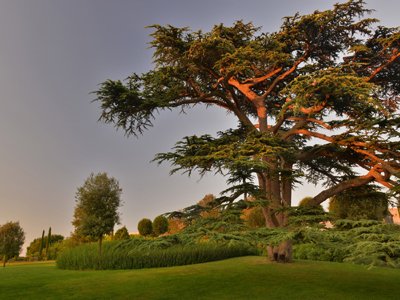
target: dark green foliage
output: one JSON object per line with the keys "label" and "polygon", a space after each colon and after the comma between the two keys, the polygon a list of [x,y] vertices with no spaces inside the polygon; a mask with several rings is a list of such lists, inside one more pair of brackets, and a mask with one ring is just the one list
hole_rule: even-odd
{"label": "dark green foliage", "polygon": [[86,236],[81,234],[78,229],[80,226],[82,222],[82,218],[86,215],[82,208],[79,205],[75,206],[72,224],[75,228],[74,232],[71,232],[69,242],[72,246],[72,244],[76,246],[93,242],[94,242],[98,239],[96,237]]}
{"label": "dark green foliage", "polygon": [[[39,256],[40,246],[42,242],[42,240],[41,238],[37,238],[33,240],[27,248],[26,255],[28,257],[35,257]],[[50,250],[51,249],[53,245],[64,240],[64,237],[61,235],[56,234],[52,234],[51,237],[51,241],[49,245]],[[46,237],[44,237],[43,244],[47,244],[47,242],[48,236]]]}
{"label": "dark green foliage", "polygon": [[162,215],[160,215],[155,218],[152,224],[154,234],[155,232],[156,236],[158,236],[167,232],[168,230],[168,219]]}
{"label": "dark green foliage", "polygon": [[[254,172],[258,174],[267,174],[272,177],[276,176],[276,171],[271,168],[271,162],[264,159],[268,158],[273,159],[278,154],[289,162],[293,162],[295,159],[292,153],[296,150],[294,144],[287,142],[281,142],[276,138],[271,135],[254,132],[246,133],[246,126],[240,126],[237,130],[230,129],[224,132],[218,132],[218,136],[214,137],[207,135],[186,137],[175,145],[174,152],[163,153],[157,154],[154,160],[160,164],[166,161],[170,162],[175,168],[171,170],[170,174],[180,171],[191,175],[193,171],[197,171],[202,175],[213,170],[228,177],[228,182],[232,187],[220,193],[228,196],[219,198],[214,200],[214,204],[228,204],[238,199],[245,194],[249,197],[256,199],[266,199],[266,193],[253,183],[250,172]],[[297,171],[293,170],[279,170],[285,171],[290,178],[295,181],[299,175]]]}
{"label": "dark green foliage", "polygon": [[307,243],[305,244],[293,245],[293,259],[306,259],[320,261],[343,262],[345,256],[349,254],[349,251],[339,244],[340,245],[330,245],[330,247],[317,246],[313,243]]}
{"label": "dark green foliage", "polygon": [[387,224],[380,221],[366,220],[357,221],[347,220],[339,220],[334,222],[336,228],[323,231],[309,228],[303,228],[299,234],[295,238],[299,244],[293,247],[294,253],[294,257],[303,259],[322,260],[349,262],[371,266],[382,266],[396,268],[400,268],[400,226],[393,224]]}
{"label": "dark green foliage", "polygon": [[69,248],[77,246],[84,244],[89,244],[96,241],[97,239],[94,238],[89,236],[83,236],[83,235],[78,233],[76,229],[75,230],[73,233],[72,231],[70,235],[68,238],[68,242]]}
{"label": "dark green foliage", "polygon": [[[132,239],[116,244],[105,243],[109,250],[103,250],[101,264],[96,256],[96,245],[77,247],[61,254],[56,262],[60,268],[77,269],[97,269],[134,268],[166,266],[203,262],[230,257],[260,253],[254,246],[278,245],[286,240],[297,239],[307,235],[308,229],[324,227],[319,222],[330,218],[325,214],[310,207],[294,208],[287,208],[288,212],[292,217],[291,226],[296,230],[289,230],[285,228],[261,228],[256,230],[244,224],[241,217],[242,207],[248,205],[243,201],[233,204],[230,208],[221,211],[219,217],[202,217],[192,218],[192,222],[181,233],[167,236],[163,236],[153,240],[143,239]],[[258,205],[257,201],[252,201],[252,205]]]}
{"label": "dark green foliage", "polygon": [[338,220],[335,224],[339,229],[344,230],[350,228],[348,231],[348,238],[352,241],[351,245],[347,247],[351,254],[345,259],[347,261],[364,264],[372,266],[376,265],[400,268],[400,226],[393,224],[388,224],[377,221],[360,221]]}
{"label": "dark green foliage", "polygon": [[42,254],[44,243],[44,238],[45,230],[43,230],[42,235],[42,239],[41,237],[40,244],[39,255],[38,257],[39,261],[42,260]]}
{"label": "dark green foliage", "polygon": [[114,236],[114,239],[118,241],[120,241],[130,239],[129,233],[126,227],[127,226],[123,226],[123,227],[117,230]]}
{"label": "dark green foliage", "polygon": [[80,217],[80,223],[78,227],[78,232],[85,236],[90,236],[95,238],[99,238],[106,234],[110,234],[113,229],[115,224],[119,224],[120,220],[120,215],[117,210],[122,204],[120,197],[122,191],[119,187],[118,181],[112,177],[108,178],[107,173],[100,173],[96,174],[92,173],[85,181],[83,186],[78,188],[76,196],[77,207],[78,207],[84,212]]}
{"label": "dark green foliage", "polygon": [[138,228],[139,234],[145,237],[149,235],[153,232],[153,228],[151,220],[145,218],[138,222]]}
{"label": "dark green foliage", "polygon": [[[235,257],[253,255],[260,255],[259,250],[255,247],[251,247],[239,244],[231,245],[225,245],[213,243],[201,243],[194,245],[188,245],[184,247],[179,245],[166,249],[155,249],[150,251],[145,249],[136,251],[130,247],[119,247],[117,241],[112,242],[105,242],[103,246],[102,259],[100,263],[97,258],[97,247],[96,243],[77,247],[64,252],[57,258],[57,267],[61,269],[78,270],[134,269],[164,267],[176,266],[201,263],[215,261]],[[137,241],[145,241],[139,239]]]}
{"label": "dark green foliage", "polygon": [[[106,80],[94,94],[101,107],[100,120],[123,129],[126,135],[138,135],[151,126],[157,112],[167,109],[178,108],[182,110],[197,105],[222,108],[237,117],[239,124],[237,130],[229,129],[214,136],[209,134],[185,137],[175,145],[172,152],[159,154],[153,159],[159,163],[169,162],[172,166],[171,174],[180,171],[189,175],[196,171],[202,176],[210,172],[224,174],[230,187],[207,207],[200,205],[189,206],[183,213],[177,212],[169,216],[177,219],[184,218],[187,225],[191,225],[183,235],[182,240],[205,237],[211,240],[252,242],[270,246],[300,236],[307,231],[303,226],[324,227],[319,223],[325,216],[307,212],[302,208],[291,210],[293,188],[300,182],[321,183],[327,188],[309,201],[308,206],[318,205],[338,193],[374,182],[378,182],[388,188],[400,192],[400,141],[400,118],[397,112],[400,105],[400,28],[373,27],[378,20],[363,17],[373,11],[364,8],[363,0],[351,0],[345,3],[338,3],[330,10],[314,12],[308,15],[285,17],[279,31],[264,34],[251,23],[237,21],[230,27],[216,24],[210,32],[192,31],[188,28],[154,25],[150,44],[154,51],[155,69],[141,75],[133,74],[125,82]],[[240,219],[240,210],[261,205],[269,229],[261,228],[253,232]],[[219,217],[199,218],[212,209],[221,209]],[[256,198],[257,204],[237,201],[243,196]],[[285,251],[289,257],[291,252],[289,245]],[[227,206],[231,209],[222,213]]]}
{"label": "dark green foliage", "polygon": [[389,194],[382,192],[380,192],[378,187],[370,185],[365,185],[365,186],[349,189],[338,194],[331,198],[329,204],[329,211],[335,214],[338,219],[363,220],[361,219],[377,220],[381,221],[388,215],[389,198]]}
{"label": "dark green foliage", "polygon": [[25,240],[25,233],[21,227],[18,220],[18,222],[8,222],[0,226],[0,257],[3,256],[3,267],[5,267],[6,262],[8,258],[11,258],[15,256],[18,256],[21,250]]}
{"label": "dark green foliage", "polygon": [[[359,221],[345,220],[336,220],[334,229],[327,229],[322,222],[333,221],[333,215],[310,206],[288,207],[279,209],[275,213],[283,211],[289,216],[287,227],[279,228],[260,228],[255,230],[242,223],[237,217],[236,211],[232,207],[221,211],[221,218],[197,218],[179,234],[160,238],[136,245],[137,249],[157,249],[168,248],[175,244],[185,245],[202,240],[208,240],[227,244],[234,243],[263,246],[275,246],[287,241],[293,240],[297,244],[294,248],[294,254],[297,258],[343,262],[341,261],[359,263],[371,266],[379,266],[400,267],[400,226],[393,224],[385,224],[380,221],[366,220]],[[235,205],[240,207],[240,202]]]}
{"label": "dark green foliage", "polygon": [[46,245],[46,259],[49,260],[51,259],[51,254],[49,250],[49,247],[51,243],[51,227],[49,227],[48,238],[47,236]]}
{"label": "dark green foliage", "polygon": [[101,258],[101,249],[102,239],[105,234],[110,234],[113,230],[115,225],[120,223],[120,215],[117,210],[122,204],[121,196],[122,190],[119,186],[119,182],[115,178],[107,176],[107,173],[100,173],[96,174],[92,173],[85,181],[83,186],[78,188],[78,192],[76,194],[76,209],[79,213],[74,215],[79,219],[74,221],[77,225],[76,232],[82,236],[88,236],[92,238],[96,238],[99,242],[98,247],[98,257]]}
{"label": "dark green foliage", "polygon": [[[208,172],[219,172],[229,176],[228,183],[234,184],[231,197],[225,197],[224,205],[233,201],[241,195],[262,196],[274,201],[273,209],[290,203],[291,196],[286,193],[287,200],[278,192],[283,185],[289,189],[301,179],[314,183],[322,182],[328,189],[314,197],[310,204],[317,205],[339,192],[353,186],[360,186],[376,180],[391,189],[397,186],[400,167],[398,152],[400,119],[396,112],[399,106],[400,82],[400,33],[398,28],[373,27],[379,20],[363,17],[373,11],[363,7],[363,0],[352,0],[345,3],[338,3],[330,10],[313,12],[308,15],[296,15],[284,18],[282,26],[275,32],[267,33],[250,23],[238,21],[231,26],[215,25],[210,32],[192,31],[188,28],[153,25],[150,44],[154,51],[155,69],[141,75],[133,74],[125,82],[108,80],[100,84],[100,88],[93,92],[101,107],[100,120],[123,129],[126,135],[137,135],[153,125],[152,121],[158,112],[175,108],[184,109],[197,105],[222,108],[236,116],[240,123],[240,130],[228,130],[213,137],[209,135],[185,137],[182,142],[177,143],[173,153],[161,153],[154,159],[160,162],[167,161],[173,165],[172,173],[180,170],[188,174],[198,170],[202,176]],[[252,176],[258,179],[258,186],[249,183]],[[269,185],[275,192],[270,194],[263,187]],[[357,166],[366,172],[358,172]]]}

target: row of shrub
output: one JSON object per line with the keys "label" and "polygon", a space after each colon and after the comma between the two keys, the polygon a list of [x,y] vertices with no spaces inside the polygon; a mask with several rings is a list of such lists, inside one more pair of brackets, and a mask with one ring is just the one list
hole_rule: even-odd
{"label": "row of shrub", "polygon": [[62,253],[58,258],[56,262],[58,268],[62,269],[77,270],[92,270],[135,269],[176,266],[194,264],[221,260],[236,257],[252,255],[261,255],[258,248],[242,244],[230,244],[226,245],[209,242],[203,242],[192,245],[188,245],[184,246],[178,245],[165,249],[144,250],[136,251],[129,247],[118,247],[119,241],[103,242],[100,261],[97,256],[98,244],[94,243],[70,249]]}

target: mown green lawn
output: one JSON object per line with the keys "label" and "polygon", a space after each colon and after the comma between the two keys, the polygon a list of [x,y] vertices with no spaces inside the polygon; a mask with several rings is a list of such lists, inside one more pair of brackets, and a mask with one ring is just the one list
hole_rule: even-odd
{"label": "mown green lawn", "polygon": [[9,264],[4,268],[0,268],[0,299],[116,299],[286,299],[341,299],[397,299],[399,294],[400,270],[381,268],[374,268],[370,270],[358,265],[310,261],[297,261],[292,264],[278,264],[268,262],[265,258],[252,256],[236,258],[215,262],[187,266],[152,269],[105,271],[67,271],[57,269],[54,262],[42,262]]}

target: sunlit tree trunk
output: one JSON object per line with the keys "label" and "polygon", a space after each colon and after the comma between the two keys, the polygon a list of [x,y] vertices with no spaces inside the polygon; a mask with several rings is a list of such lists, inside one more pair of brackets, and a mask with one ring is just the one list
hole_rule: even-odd
{"label": "sunlit tree trunk", "polygon": [[7,260],[7,256],[8,255],[4,254],[3,259],[3,267],[5,267]]}

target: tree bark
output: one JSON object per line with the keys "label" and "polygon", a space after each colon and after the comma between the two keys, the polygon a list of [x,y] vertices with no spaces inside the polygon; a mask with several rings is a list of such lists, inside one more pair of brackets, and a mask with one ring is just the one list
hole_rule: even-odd
{"label": "tree bark", "polygon": [[291,241],[287,241],[279,245],[278,260],[279,262],[286,263],[291,263],[293,262],[292,253],[292,248],[293,242]]}
{"label": "tree bark", "polygon": [[364,185],[370,182],[374,181],[374,177],[371,175],[368,175],[364,176],[344,181],[328,189],[323,191],[317,195],[310,201],[306,204],[309,205],[318,205],[322,203],[322,202],[331,197],[342,191],[343,191],[352,187],[356,187]]}
{"label": "tree bark", "polygon": [[7,257],[6,253],[3,257],[4,262],[3,263],[3,267],[5,267],[7,261]]}
{"label": "tree bark", "polygon": [[[264,178],[262,176],[258,176],[260,189],[261,188],[265,190],[267,199],[272,201],[268,208],[261,208],[265,217],[267,227],[271,228],[284,227],[288,220],[288,216],[282,213],[276,214],[277,215],[271,214],[274,210],[283,206],[291,206],[291,184],[290,180],[283,177],[281,178],[263,179],[268,177],[265,174]],[[275,247],[267,247],[268,258],[274,261],[285,263],[293,263],[292,252],[292,241],[287,241]],[[269,159],[269,162],[272,168],[278,168],[278,164]],[[283,163],[282,167],[289,168],[292,165]]]}

